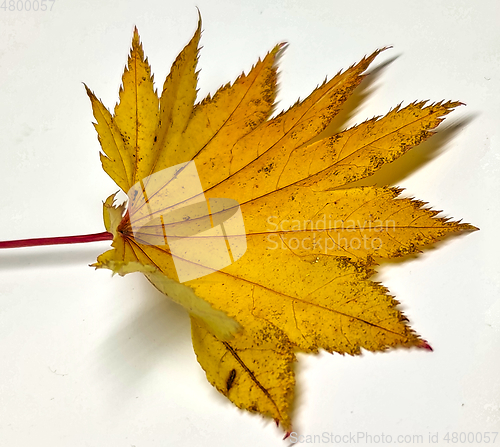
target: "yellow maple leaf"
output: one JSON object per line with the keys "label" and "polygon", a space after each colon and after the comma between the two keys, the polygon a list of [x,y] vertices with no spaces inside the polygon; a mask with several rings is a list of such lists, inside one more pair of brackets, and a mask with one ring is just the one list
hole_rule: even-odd
{"label": "yellow maple leaf", "polygon": [[[339,111],[381,49],[319,86],[306,99],[271,119],[275,104],[278,60],[285,46],[279,44],[247,73],[196,104],[197,66],[201,21],[192,39],[175,60],[159,97],[136,30],[113,116],[88,88],[102,150],[102,167],[128,196],[128,205],[116,206],[114,194],[103,203],[105,228],[114,235],[112,249],[99,256],[95,266],[121,274],[140,271],[161,291],[186,308],[191,315],[193,347],[210,383],[239,407],[271,417],[289,431],[295,383],[293,367],[296,351],[315,353],[319,350],[360,355],[362,349],[378,351],[396,347],[430,347],[410,327],[386,288],[370,279],[377,261],[420,252],[423,247],[456,232],[476,229],[470,225],[435,217],[438,212],[423,208],[424,202],[397,198],[401,190],[388,187],[348,187],[352,182],[369,176],[430,136],[441,120],[460,102],[414,103],[326,138],[317,138]],[[227,222],[242,222],[233,229]]]}

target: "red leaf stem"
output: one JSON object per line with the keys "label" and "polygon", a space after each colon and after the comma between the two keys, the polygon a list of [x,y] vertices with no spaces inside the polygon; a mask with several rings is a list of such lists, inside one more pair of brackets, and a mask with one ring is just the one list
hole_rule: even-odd
{"label": "red leaf stem", "polygon": [[108,232],[101,232],[92,234],[72,236],[38,238],[7,241],[0,241],[0,249],[5,248],[33,247],[34,246],[52,245],[69,244],[92,242],[109,240],[113,240],[113,235]]}

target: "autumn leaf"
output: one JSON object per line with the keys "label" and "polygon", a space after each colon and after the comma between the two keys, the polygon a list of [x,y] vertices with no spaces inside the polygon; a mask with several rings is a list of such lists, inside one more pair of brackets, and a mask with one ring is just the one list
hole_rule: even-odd
{"label": "autumn leaf", "polygon": [[[398,197],[402,190],[390,187],[349,187],[350,183],[368,177],[432,135],[434,129],[460,102],[416,102],[333,135],[317,139],[365,76],[365,71],[382,50],[378,50],[316,88],[307,98],[274,117],[277,83],[277,64],[285,46],[277,45],[247,73],[196,104],[197,67],[201,21],[193,37],[174,62],[159,96],[154,89],[153,77],[136,29],[115,112],[111,114],[88,88],[102,150],[101,159],[104,170],[128,196],[128,205],[115,205],[115,194],[104,202],[104,223],[113,237],[112,249],[100,255],[94,267],[111,269],[115,273],[141,272],[162,292],[186,308],[191,316],[193,347],[210,383],[239,407],[274,419],[290,432],[295,379],[293,366],[296,352],[314,353],[321,349],[351,355],[400,347],[430,348],[429,344],[412,330],[388,290],[371,279],[378,261],[419,253],[424,247],[450,235],[476,227],[442,218],[420,201]],[[181,265],[203,273],[183,281]],[[226,223],[241,216],[243,224],[235,230]],[[227,250],[217,251],[221,242]]]}

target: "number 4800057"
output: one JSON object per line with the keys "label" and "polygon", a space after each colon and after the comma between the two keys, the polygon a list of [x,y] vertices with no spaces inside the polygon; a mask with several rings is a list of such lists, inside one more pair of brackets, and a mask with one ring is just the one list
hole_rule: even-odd
{"label": "number 4800057", "polygon": [[52,11],[53,5],[54,7],[55,0],[3,0],[2,4],[0,5],[0,9],[3,9],[5,11]]}
{"label": "number 4800057", "polygon": [[478,444],[482,444],[495,443],[498,433],[499,432],[449,432],[444,436],[443,441],[447,443],[471,444],[473,443]]}

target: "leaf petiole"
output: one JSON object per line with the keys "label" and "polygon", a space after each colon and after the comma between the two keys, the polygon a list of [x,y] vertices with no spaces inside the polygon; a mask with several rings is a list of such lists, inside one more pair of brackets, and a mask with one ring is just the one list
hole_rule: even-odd
{"label": "leaf petiole", "polygon": [[112,240],[114,236],[110,233],[105,231],[105,232],[83,235],[69,236],[57,237],[37,238],[6,241],[0,241],[0,249],[11,248],[30,247],[37,246],[52,245],[69,244],[93,242],[99,241]]}

